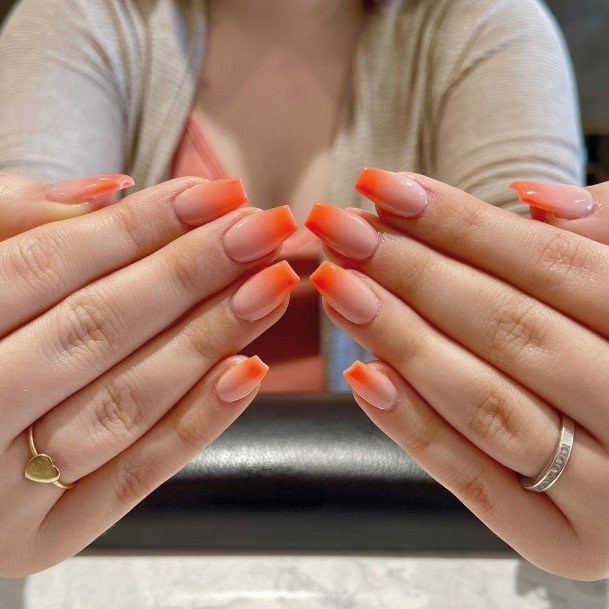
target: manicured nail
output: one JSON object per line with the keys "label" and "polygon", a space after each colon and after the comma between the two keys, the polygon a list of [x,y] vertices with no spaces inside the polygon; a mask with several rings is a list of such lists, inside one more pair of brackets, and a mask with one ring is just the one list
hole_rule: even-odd
{"label": "manicured nail", "polygon": [[106,175],[99,175],[59,182],[49,186],[44,197],[48,200],[61,203],[81,203],[93,199],[103,200],[107,195],[133,186],[135,182],[132,178],[126,175],[116,174],[110,174]]}
{"label": "manicured nail", "polygon": [[572,185],[551,183],[518,181],[510,184],[510,188],[516,192],[521,202],[528,204],[536,208],[554,213],[556,216],[567,219],[577,219],[591,214],[594,210],[595,202],[592,196],[586,189]]}
{"label": "manicured nail", "polygon": [[248,201],[242,182],[238,177],[203,182],[189,188],[178,195],[174,201],[174,208],[181,222],[190,226],[199,226],[216,219],[229,212],[240,207]]}
{"label": "manicured nail", "polygon": [[269,254],[279,247],[287,238],[297,230],[297,224],[288,206],[287,205],[269,209],[262,212],[250,214],[228,229],[224,236],[223,242],[226,253],[232,260],[242,263],[251,262]]}
{"label": "manicured nail", "polygon": [[235,316],[244,321],[252,322],[262,318],[278,307],[300,281],[299,277],[288,263],[284,260],[273,265],[261,271],[246,281],[233,296],[231,304]]}
{"label": "manicured nail", "polygon": [[379,235],[372,225],[359,216],[341,208],[322,203],[315,203],[305,222],[306,227],[333,249],[347,257],[360,260],[366,259],[372,256],[378,247]]}
{"label": "manicured nail", "polygon": [[355,185],[355,189],[368,198],[379,207],[391,213],[404,217],[415,217],[421,215],[428,205],[428,195],[426,190],[419,184],[407,175],[374,168],[365,167],[361,170]]}
{"label": "manicured nail", "polygon": [[361,325],[373,321],[377,315],[380,305],[378,298],[363,281],[353,272],[348,271],[328,262],[324,261],[310,277],[311,281],[332,307],[352,323]]}
{"label": "manicured nail", "polygon": [[348,369],[343,372],[344,377],[355,392],[373,406],[381,410],[391,410],[395,405],[398,398],[398,390],[392,381],[382,372],[375,368],[360,361],[355,361]]}
{"label": "manicured nail", "polygon": [[250,394],[260,383],[267,374],[269,367],[257,356],[253,356],[238,363],[227,370],[221,375],[216,384],[216,393],[221,401],[229,403],[235,402],[244,398]]}

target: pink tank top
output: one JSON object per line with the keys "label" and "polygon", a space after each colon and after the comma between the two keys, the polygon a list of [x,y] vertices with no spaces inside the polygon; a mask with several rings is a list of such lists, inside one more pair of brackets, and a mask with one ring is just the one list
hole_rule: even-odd
{"label": "pink tank top", "polygon": [[[308,278],[318,265],[321,249],[318,241],[307,229],[302,228],[285,243],[282,253],[302,279],[292,294],[290,306],[282,319],[242,352],[247,355],[258,354],[271,368],[263,384],[263,392],[311,392],[323,390],[323,367],[319,346],[319,307],[317,293]],[[198,117],[191,111],[173,161],[172,178],[192,175],[214,180],[230,176],[207,140]]]}

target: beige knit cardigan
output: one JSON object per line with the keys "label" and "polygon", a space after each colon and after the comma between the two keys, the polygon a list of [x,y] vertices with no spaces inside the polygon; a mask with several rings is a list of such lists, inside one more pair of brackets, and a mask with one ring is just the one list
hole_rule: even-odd
{"label": "beige knit cardigan", "polygon": [[[564,44],[548,12],[537,0],[386,0],[369,19],[358,46],[354,64],[353,87],[340,119],[327,191],[327,199],[341,205],[367,205],[351,188],[358,169],[364,165],[425,173],[472,193],[493,204],[518,208],[506,184],[519,177],[575,183],[582,181],[583,153],[573,78]],[[139,189],[167,179],[169,166],[194,98],[205,51],[206,7],[202,0],[23,0],[6,23],[0,38],[0,169],[50,181],[97,173],[124,172],[133,176]],[[362,354],[352,341],[324,321],[322,327],[328,389],[343,389],[341,369]]]}

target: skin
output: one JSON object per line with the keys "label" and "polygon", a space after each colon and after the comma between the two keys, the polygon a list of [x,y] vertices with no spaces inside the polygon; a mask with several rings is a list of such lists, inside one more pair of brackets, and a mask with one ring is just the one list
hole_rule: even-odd
{"label": "skin", "polygon": [[348,82],[353,54],[365,19],[361,0],[294,0],[287,3],[282,0],[262,0],[256,3],[245,0],[214,0],[210,4],[209,36],[203,71],[195,103],[195,110],[216,153],[230,174],[241,177],[251,198],[262,208],[274,206],[279,202],[288,202],[297,220],[301,222],[308,212],[311,201],[322,198],[326,189],[332,147],[340,109]]}
{"label": "skin", "polygon": [[[526,558],[545,570],[566,577],[585,580],[606,577],[609,572],[608,486],[602,482],[609,478],[609,408],[606,389],[609,385],[609,303],[606,296],[609,277],[609,247],[568,230],[569,222],[561,220],[561,229],[512,214],[427,177],[414,176],[429,194],[429,205],[418,218],[400,218],[377,207],[378,215],[351,209],[380,233],[379,247],[368,260],[356,261],[325,247],[330,259],[360,277],[379,300],[378,313],[371,323],[353,324],[323,299],[328,317],[379,359],[370,365],[388,376],[398,390],[398,398],[389,410],[380,410],[355,392],[356,400],[372,421],[458,498],[488,526]],[[538,475],[553,452],[558,436],[560,411],[576,420],[574,451],[562,476],[545,494],[523,490],[516,474]],[[609,201],[609,184],[589,188],[597,202]],[[599,225],[606,225],[605,205],[598,205],[595,217]],[[581,234],[583,222],[572,221]]]}
{"label": "skin", "polygon": [[[224,372],[247,359],[234,355],[279,319],[288,305],[286,297],[269,313],[252,322],[236,318],[229,303],[246,278],[255,275],[276,259],[279,249],[249,263],[234,263],[223,249],[222,235],[242,219],[263,212],[245,206],[195,228],[181,223],[173,203],[177,195],[205,180],[184,177],[136,193],[115,204],[84,215],[81,206],[51,204],[40,196],[49,187],[6,174],[0,182],[0,226],[13,217],[11,232],[0,244],[0,362],[0,402],[3,418],[0,434],[0,574],[17,578],[53,565],[87,546],[162,482],[179,470],[237,418],[258,392],[259,383],[242,398],[228,402],[221,400],[215,386]],[[34,421],[37,449],[52,456],[64,483],[79,482],[70,491],[25,479],[23,469],[29,458],[26,430]],[[16,189],[27,212],[20,225],[15,219]],[[214,262],[202,266],[200,259]]]}

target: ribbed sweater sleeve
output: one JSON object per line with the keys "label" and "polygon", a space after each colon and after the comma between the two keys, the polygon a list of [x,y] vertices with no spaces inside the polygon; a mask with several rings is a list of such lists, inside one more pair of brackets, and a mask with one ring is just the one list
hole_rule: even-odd
{"label": "ribbed sweater sleeve", "polygon": [[3,26],[0,43],[0,170],[26,175],[35,179],[51,181],[99,173],[121,172],[125,168],[126,134],[126,103],[122,66],[116,64],[117,53],[107,52],[116,44],[117,30],[110,2],[96,2],[95,20],[93,24],[82,0],[49,1],[45,0],[25,0],[19,4]]}
{"label": "ribbed sweater sleeve", "polygon": [[471,0],[450,3],[435,34],[436,43],[432,55],[433,90],[431,116],[432,149],[431,170],[437,178],[460,188],[496,205],[509,205],[515,196],[506,187],[515,178],[577,183],[583,181],[583,147],[580,132],[579,113],[573,76],[563,40],[547,10],[534,0]]}

